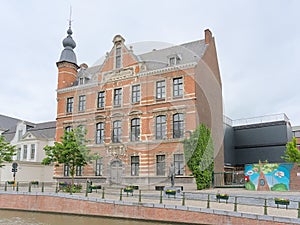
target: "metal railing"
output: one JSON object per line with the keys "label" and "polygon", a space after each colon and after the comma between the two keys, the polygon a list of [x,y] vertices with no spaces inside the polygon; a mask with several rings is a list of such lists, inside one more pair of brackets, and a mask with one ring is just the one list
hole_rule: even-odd
{"label": "metal railing", "polygon": [[[229,194],[200,192],[187,192],[181,191],[171,195],[162,190],[160,191],[139,190],[139,186],[134,186],[131,190],[126,192],[124,188],[105,187],[100,184],[91,185],[88,183],[80,183],[75,185],[81,185],[82,189],[77,193],[71,193],[69,194],[104,199],[114,201],[119,201],[154,204],[175,205],[175,209],[178,206],[183,206],[201,208],[208,208],[216,210],[230,211],[254,214],[263,215],[273,215],[279,217],[300,218],[300,199],[296,198],[295,196],[290,199],[283,199],[279,196],[265,197],[256,197],[244,195]],[[60,195],[64,196],[67,194],[58,182],[41,182],[37,183],[27,182],[17,182],[13,184],[6,182],[0,182],[0,191],[5,192],[17,192],[21,193],[36,192],[55,193],[59,196]]]}

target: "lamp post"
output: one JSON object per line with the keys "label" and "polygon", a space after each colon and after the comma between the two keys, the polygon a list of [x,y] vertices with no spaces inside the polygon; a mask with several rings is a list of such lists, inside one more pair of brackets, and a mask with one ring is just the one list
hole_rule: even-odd
{"label": "lamp post", "polygon": [[17,170],[18,164],[15,162],[13,162],[12,165],[13,179],[14,180],[13,189],[13,191],[16,185],[16,183],[15,179],[16,181],[15,177]]}

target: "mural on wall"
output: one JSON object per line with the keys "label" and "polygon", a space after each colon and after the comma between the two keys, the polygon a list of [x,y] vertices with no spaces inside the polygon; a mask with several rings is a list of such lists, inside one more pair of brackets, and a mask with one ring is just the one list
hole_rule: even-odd
{"label": "mural on wall", "polygon": [[245,166],[245,188],[249,190],[270,191],[286,191],[290,189],[289,184],[290,186],[290,172],[294,164],[288,163],[263,163],[259,162],[258,164],[249,164]]}

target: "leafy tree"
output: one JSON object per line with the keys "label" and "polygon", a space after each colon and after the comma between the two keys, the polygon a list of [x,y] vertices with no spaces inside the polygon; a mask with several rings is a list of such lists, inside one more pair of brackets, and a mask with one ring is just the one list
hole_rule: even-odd
{"label": "leafy tree", "polygon": [[214,165],[213,155],[214,153],[214,149],[210,130],[202,123],[191,135],[189,139],[185,139],[183,142],[185,157],[187,164],[189,168],[192,172],[196,179],[197,189],[202,189],[209,188],[211,184]]}
{"label": "leafy tree", "polygon": [[1,135],[0,136],[0,168],[2,168],[3,167],[5,162],[11,162],[13,161],[12,158],[16,153],[15,152],[15,146],[11,146],[10,143],[6,142],[5,137]]}
{"label": "leafy tree", "polygon": [[47,157],[43,159],[42,164],[47,165],[54,163],[56,167],[62,164],[68,164],[70,173],[72,180],[72,187],[74,184],[74,178],[76,170],[76,167],[83,166],[87,165],[91,160],[99,158],[97,154],[91,154],[90,150],[86,146],[87,141],[85,138],[86,130],[79,127],[71,131],[65,131],[62,139],[61,143],[57,142],[54,143],[54,146],[45,146],[44,149]]}
{"label": "leafy tree", "polygon": [[286,150],[284,156],[282,156],[282,160],[283,159],[287,162],[298,163],[299,166],[300,162],[300,152],[297,147],[297,141],[295,137],[294,137],[292,141],[287,143],[286,148]]}

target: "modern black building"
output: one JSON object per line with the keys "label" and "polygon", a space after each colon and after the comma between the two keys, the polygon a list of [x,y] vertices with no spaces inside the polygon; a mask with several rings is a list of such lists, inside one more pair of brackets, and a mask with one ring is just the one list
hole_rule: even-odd
{"label": "modern black building", "polygon": [[260,159],[261,162],[266,160],[271,163],[277,163],[284,162],[281,158],[285,151],[287,142],[292,141],[292,128],[288,117],[284,114],[279,114],[275,115],[271,115],[237,120],[232,120],[227,117],[224,117],[224,157],[225,167],[234,167],[232,168],[242,167],[246,164],[258,163]]}

